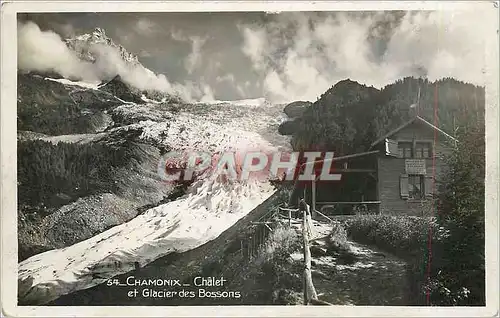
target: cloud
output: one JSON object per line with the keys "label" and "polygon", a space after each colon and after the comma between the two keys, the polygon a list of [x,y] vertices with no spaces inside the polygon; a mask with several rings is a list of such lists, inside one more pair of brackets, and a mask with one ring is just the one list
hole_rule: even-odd
{"label": "cloud", "polygon": [[203,83],[202,88],[203,95],[200,100],[202,102],[206,102],[213,101],[215,100],[214,95],[214,93],[210,86],[206,84],[204,84]]}
{"label": "cloud", "polygon": [[235,76],[231,73],[229,73],[222,76],[217,76],[216,78],[216,82],[218,83],[226,81],[231,83],[235,84],[236,82]]}
{"label": "cloud", "polygon": [[197,36],[192,36],[188,38],[191,42],[192,48],[191,52],[187,57],[185,61],[185,67],[189,74],[192,74],[195,69],[200,66],[200,65],[202,58],[202,54],[201,50],[203,46],[207,39],[206,37],[204,38]]}
{"label": "cloud", "polygon": [[[113,46],[100,42],[82,42],[82,55],[90,54],[95,60],[91,62],[81,58],[80,54],[70,49],[57,33],[50,31],[42,31],[34,22],[18,23],[18,68],[23,71],[55,72],[69,79],[91,82],[98,82],[110,79],[119,74],[125,82],[132,86],[141,90],[155,90],[175,94],[189,101],[199,98],[213,99],[213,92],[207,83],[194,84],[171,83],[165,75],[155,73],[136,61],[130,60],[123,55],[123,49],[119,46]],[[142,55],[148,54],[147,51],[143,51]]]}
{"label": "cloud", "polygon": [[196,96],[198,101],[205,102],[214,101],[215,99],[213,90],[210,85],[209,85],[202,79],[196,83],[192,81],[186,81],[184,85],[175,85],[176,90],[180,92],[181,95],[188,96]]}
{"label": "cloud", "polygon": [[66,37],[71,37],[75,36],[76,33],[74,27],[70,24],[66,24],[68,23],[64,24],[58,25],[58,27],[62,35]]}
{"label": "cloud", "polygon": [[276,102],[296,100],[315,100],[338,81],[348,78],[379,88],[405,76],[426,76],[431,80],[448,76],[480,85],[484,85],[485,51],[486,36],[496,24],[485,17],[484,11],[446,11],[434,12],[408,12],[396,11],[374,12],[282,12],[274,14],[254,13],[230,14],[220,13],[217,19],[208,19],[206,13],[186,14],[169,14],[135,13],[131,15],[101,14],[89,20],[80,18],[72,14],[55,19],[53,14],[39,14],[42,30],[52,29],[63,37],[88,31],[98,25],[108,29],[114,38],[128,50],[137,54],[143,65],[166,75],[157,74],[142,67],[123,65],[117,52],[96,46],[91,48],[100,61],[95,65],[79,59],[54,32],[43,32],[32,24],[19,26],[19,65],[20,69],[53,70],[66,77],[100,80],[116,72],[138,87],[151,87],[177,91],[192,99],[210,98],[227,99],[265,97]]}
{"label": "cloud", "polygon": [[192,74],[201,64],[202,59],[203,55],[202,52],[202,48],[207,41],[208,37],[203,37],[195,35],[186,36],[183,31],[174,29],[170,31],[171,36],[175,41],[184,42],[190,42],[191,46],[191,51],[188,55],[184,61],[184,65],[186,70],[188,74]]}
{"label": "cloud", "polygon": [[98,81],[98,76],[94,72],[92,63],[81,61],[73,51],[71,51],[61,39],[59,35],[51,31],[43,32],[35,23],[27,22],[28,23],[18,25],[18,62],[19,68],[23,70],[56,72],[67,78],[80,77],[90,81]]}
{"label": "cloud", "polygon": [[145,18],[140,18],[135,24],[134,28],[136,32],[142,35],[150,35],[154,33],[158,30],[158,28],[155,23]]}
{"label": "cloud", "polygon": [[259,29],[255,29],[248,27],[244,27],[238,26],[242,33],[244,40],[242,48],[243,53],[249,57],[253,64],[253,67],[257,70],[261,70],[265,67],[264,62],[267,54],[268,54],[267,50],[269,46],[267,42],[267,36],[265,28]]}
{"label": "cloud", "polygon": [[245,88],[243,85],[238,85],[240,84],[236,85],[236,89],[238,93],[241,98],[245,98],[247,95]]}
{"label": "cloud", "polygon": [[140,51],[138,55],[140,57],[151,57],[153,56],[150,52],[143,49],[141,50]]}
{"label": "cloud", "polygon": [[177,41],[178,41],[182,42],[187,41],[187,37],[184,35],[182,31],[177,29],[172,29],[170,33],[172,38],[173,39]]}
{"label": "cloud", "polygon": [[253,69],[263,74],[263,94],[276,101],[305,100],[314,100],[339,80],[347,78],[380,88],[404,76],[426,76],[431,80],[447,77],[452,77],[484,86],[483,78],[485,38],[480,35],[493,24],[485,23],[477,12],[465,11],[440,11],[438,12],[408,12],[404,14],[391,12],[318,14],[302,13],[277,14],[269,23],[262,25],[251,24],[239,26],[243,41],[240,50],[250,59]]}
{"label": "cloud", "polygon": [[477,84],[484,85],[483,71],[485,67],[485,53],[487,29],[491,29],[494,24],[484,21],[485,17],[476,12],[458,11],[441,11],[431,13],[426,15],[422,14],[413,15],[407,14],[399,27],[395,31],[388,45],[388,49],[384,57],[386,63],[393,61],[398,68],[406,71],[415,65],[419,65],[425,68],[430,79],[436,79],[442,77],[452,77]]}

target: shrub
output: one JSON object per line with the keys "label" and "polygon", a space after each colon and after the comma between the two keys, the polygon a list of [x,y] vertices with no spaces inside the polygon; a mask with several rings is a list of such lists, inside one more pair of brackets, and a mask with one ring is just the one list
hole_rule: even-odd
{"label": "shrub", "polygon": [[243,289],[245,292],[245,303],[274,304],[295,304],[297,299],[294,295],[301,292],[302,286],[301,274],[298,271],[291,268],[293,266],[289,258],[290,253],[300,248],[300,239],[296,231],[285,226],[279,225],[269,234],[264,244],[258,250],[257,256],[246,262],[241,271]]}
{"label": "shrub", "polygon": [[367,244],[371,244],[400,257],[407,261],[406,274],[408,278],[410,298],[414,305],[421,305],[425,304],[425,287],[428,274],[427,262],[427,258],[429,254],[429,237],[431,240],[432,255],[435,255],[449,235],[449,231],[437,223],[436,219],[427,217],[398,216],[380,215],[357,215],[357,216],[345,222],[348,233],[354,240]]}
{"label": "shrub", "polygon": [[431,239],[434,243],[442,241],[446,235],[446,230],[438,225],[435,219],[431,218],[406,216],[372,215],[358,215],[345,221],[346,228],[349,236],[358,241],[369,244],[375,245],[396,255],[407,258],[421,255],[424,249],[426,249],[429,239],[429,234],[432,235]]}
{"label": "shrub", "polygon": [[332,231],[329,236],[327,241],[328,245],[328,248],[337,251],[348,251],[350,247],[350,246],[347,242],[347,232],[344,226],[339,222],[334,222],[333,225]]}
{"label": "shrub", "polygon": [[[273,230],[264,245],[260,249],[254,264],[260,271],[257,275],[257,280],[266,285],[271,293],[270,298],[273,304],[287,304],[290,297],[291,290],[302,288],[300,277],[288,268],[290,265],[288,261],[290,253],[297,249],[300,245],[300,238],[294,230],[284,226],[279,226]],[[286,297],[282,295],[289,295]]]}
{"label": "shrub", "polygon": [[299,241],[297,234],[294,230],[289,228],[282,225],[279,225],[271,232],[267,240],[259,249],[258,255],[255,261],[256,265],[259,265],[265,262],[273,262],[277,260],[282,260],[288,257],[290,253],[298,247]]}

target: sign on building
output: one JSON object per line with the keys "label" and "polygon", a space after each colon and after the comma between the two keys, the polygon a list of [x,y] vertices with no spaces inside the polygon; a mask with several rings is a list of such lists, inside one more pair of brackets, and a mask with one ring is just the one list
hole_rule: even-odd
{"label": "sign on building", "polygon": [[426,173],[426,164],[425,160],[419,159],[406,159],[405,162],[405,166],[406,174],[414,174],[425,175]]}

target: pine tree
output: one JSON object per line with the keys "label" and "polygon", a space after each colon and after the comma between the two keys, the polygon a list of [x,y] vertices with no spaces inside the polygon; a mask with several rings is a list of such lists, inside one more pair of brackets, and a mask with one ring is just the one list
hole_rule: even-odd
{"label": "pine tree", "polygon": [[446,158],[448,170],[440,187],[439,201],[437,218],[440,225],[447,231],[446,239],[433,248],[433,253],[431,282],[433,287],[432,300],[435,304],[454,305],[485,305],[485,242],[484,238],[485,230],[485,180],[485,132],[483,123],[465,122],[458,132],[457,136],[460,140],[452,154]]}

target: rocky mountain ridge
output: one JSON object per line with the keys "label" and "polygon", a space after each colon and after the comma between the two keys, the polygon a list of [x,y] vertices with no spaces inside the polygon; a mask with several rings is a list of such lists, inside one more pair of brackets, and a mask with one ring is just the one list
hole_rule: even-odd
{"label": "rocky mountain ridge", "polygon": [[105,30],[99,27],[96,27],[93,32],[66,39],[65,41],[68,47],[74,51],[80,59],[86,61],[94,63],[99,59],[100,52],[97,50],[97,46],[102,45],[109,47],[116,50],[123,61],[130,65],[136,66],[137,65],[141,65],[137,56],[129,52],[121,45],[116,43],[110,38],[106,34]]}

